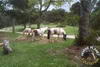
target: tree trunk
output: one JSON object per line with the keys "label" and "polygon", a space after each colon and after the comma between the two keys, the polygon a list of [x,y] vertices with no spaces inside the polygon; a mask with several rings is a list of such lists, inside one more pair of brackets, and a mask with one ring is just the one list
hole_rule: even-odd
{"label": "tree trunk", "polygon": [[41,25],[42,19],[42,14],[43,14],[40,10],[40,14],[38,19],[39,21],[37,24],[37,29],[39,29]]}
{"label": "tree trunk", "polygon": [[12,24],[12,33],[15,33],[15,21],[16,21],[13,17]]}
{"label": "tree trunk", "polygon": [[79,45],[86,45],[87,41],[86,43],[86,39],[89,35],[89,13],[84,13],[84,15],[80,17],[79,28]]}
{"label": "tree trunk", "polygon": [[23,24],[25,30],[26,27],[26,24]]}
{"label": "tree trunk", "polygon": [[79,29],[79,37],[77,43],[79,45],[88,45],[89,42],[88,42],[86,38],[88,38],[90,32],[88,31],[90,31],[89,28],[89,22],[90,16],[89,18],[90,14],[89,6],[90,8],[89,3],[88,1],[88,5],[86,0],[81,0],[80,11],[80,16]]}
{"label": "tree trunk", "polygon": [[40,21],[37,25],[37,29],[39,29],[41,25]]}
{"label": "tree trunk", "polygon": [[29,21],[29,28],[31,28],[31,23]]}

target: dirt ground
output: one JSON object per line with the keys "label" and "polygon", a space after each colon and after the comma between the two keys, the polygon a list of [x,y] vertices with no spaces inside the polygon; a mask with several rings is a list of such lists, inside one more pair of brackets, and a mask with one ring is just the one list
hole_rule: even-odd
{"label": "dirt ground", "polygon": [[16,41],[34,41],[36,42],[45,44],[50,43],[60,42],[64,42],[65,41],[61,38],[55,38],[47,39],[47,37],[36,37],[34,38],[36,39],[32,40],[32,37],[22,36],[20,36],[16,38]]}
{"label": "dirt ground", "polygon": [[8,35],[6,33],[2,32],[0,32],[0,41],[4,40],[5,39],[9,39]]}

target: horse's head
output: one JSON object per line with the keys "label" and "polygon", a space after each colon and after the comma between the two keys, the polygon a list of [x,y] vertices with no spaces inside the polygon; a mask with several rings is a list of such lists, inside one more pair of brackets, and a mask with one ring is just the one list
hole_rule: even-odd
{"label": "horse's head", "polygon": [[67,35],[65,34],[63,34],[63,39],[66,40],[67,39]]}

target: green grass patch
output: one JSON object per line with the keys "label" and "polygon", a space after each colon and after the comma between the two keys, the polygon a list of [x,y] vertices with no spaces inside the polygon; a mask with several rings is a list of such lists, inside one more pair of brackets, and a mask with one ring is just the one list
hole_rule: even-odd
{"label": "green grass patch", "polygon": [[16,33],[14,34],[11,32],[0,32],[0,40],[8,39],[9,40],[14,40],[21,34]]}
{"label": "green grass patch", "polygon": [[49,54],[49,50],[60,50],[72,45],[74,40],[68,40],[62,43],[53,43],[45,44],[41,44],[37,42],[11,42],[11,47],[13,48],[14,52],[12,54],[8,55],[3,55],[2,52],[2,48],[0,48],[0,67],[76,67],[75,63],[74,65],[69,59],[68,61],[68,57],[63,54],[59,54],[55,55],[57,54],[54,55],[50,53]]}
{"label": "green grass patch", "polygon": [[77,35],[78,33],[78,27],[68,26],[67,26],[64,28],[67,34],[72,35]]}

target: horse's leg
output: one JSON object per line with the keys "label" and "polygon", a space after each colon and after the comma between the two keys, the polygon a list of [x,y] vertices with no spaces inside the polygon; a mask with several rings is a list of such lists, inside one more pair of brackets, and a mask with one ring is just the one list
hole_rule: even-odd
{"label": "horse's leg", "polygon": [[26,38],[28,41],[29,37],[29,33],[26,34]]}
{"label": "horse's leg", "polygon": [[35,35],[36,34],[32,33],[32,41],[36,40],[35,39]]}
{"label": "horse's leg", "polygon": [[48,38],[50,43],[52,43],[52,36],[54,35],[51,34],[50,33]]}
{"label": "horse's leg", "polygon": [[51,33],[49,39],[50,43],[52,43],[52,35]]}
{"label": "horse's leg", "polygon": [[57,41],[59,39],[59,35],[58,33],[56,38],[56,35],[54,41]]}
{"label": "horse's leg", "polygon": [[42,34],[39,35],[41,41],[42,38]]}
{"label": "horse's leg", "polygon": [[44,39],[43,32],[41,35],[41,39]]}
{"label": "horse's leg", "polygon": [[22,35],[23,36],[26,34],[23,32]]}
{"label": "horse's leg", "polygon": [[54,39],[53,33],[51,37],[51,42],[54,43],[55,41],[55,37]]}
{"label": "horse's leg", "polygon": [[59,39],[59,35],[58,33],[58,37]]}
{"label": "horse's leg", "polygon": [[43,40],[45,38],[44,34],[43,32],[42,36]]}

